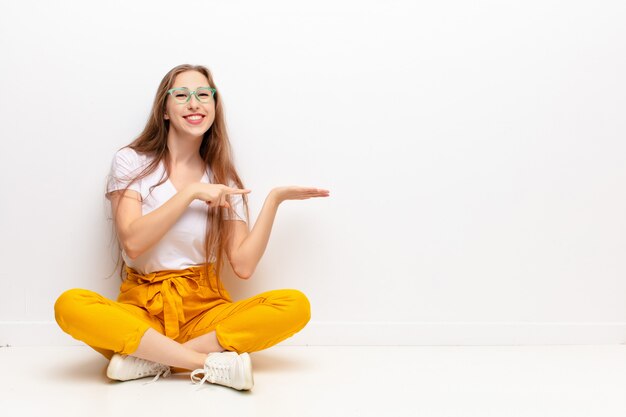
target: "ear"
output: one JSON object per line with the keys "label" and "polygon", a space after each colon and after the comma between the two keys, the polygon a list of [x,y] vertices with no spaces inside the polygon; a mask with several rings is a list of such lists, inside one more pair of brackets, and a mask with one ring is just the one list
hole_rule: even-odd
{"label": "ear", "polygon": [[165,120],[169,120],[169,116],[166,114],[164,114],[164,118]]}

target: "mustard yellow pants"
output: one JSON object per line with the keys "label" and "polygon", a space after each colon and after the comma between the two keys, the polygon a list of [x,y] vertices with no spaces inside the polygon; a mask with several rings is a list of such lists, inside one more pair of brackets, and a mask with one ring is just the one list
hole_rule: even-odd
{"label": "mustard yellow pants", "polygon": [[310,305],[306,296],[298,290],[286,289],[269,291],[234,303],[211,266],[210,272],[207,277],[199,265],[183,270],[161,271],[143,275],[126,266],[127,277],[121,285],[117,301],[113,301],[92,291],[81,289],[69,289],[59,296],[54,307],[56,320],[62,330],[78,340],[82,341],[109,359],[114,353],[131,354],[136,350],[144,333],[151,328],[180,343],[214,331],[223,349],[240,353],[263,350],[286,339],[302,329],[310,320]]}

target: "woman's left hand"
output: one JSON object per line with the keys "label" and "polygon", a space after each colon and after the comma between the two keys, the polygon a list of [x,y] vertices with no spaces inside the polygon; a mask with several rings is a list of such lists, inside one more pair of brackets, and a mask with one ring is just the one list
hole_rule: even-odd
{"label": "woman's left hand", "polygon": [[311,187],[291,186],[283,186],[281,187],[276,187],[270,191],[269,197],[274,198],[277,203],[279,204],[286,200],[302,200],[317,197],[329,197],[329,190]]}

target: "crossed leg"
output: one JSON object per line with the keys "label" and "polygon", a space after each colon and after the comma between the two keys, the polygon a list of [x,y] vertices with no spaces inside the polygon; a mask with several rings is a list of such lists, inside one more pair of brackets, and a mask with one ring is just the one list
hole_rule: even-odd
{"label": "crossed leg", "polygon": [[162,363],[176,368],[180,368],[190,370],[202,368],[208,353],[213,352],[220,352],[224,350],[219,344],[214,332],[199,337],[191,340],[183,344],[175,341],[151,328],[149,328],[142,337],[138,347],[131,355],[137,357],[155,362]]}
{"label": "crossed leg", "polygon": [[177,341],[165,336],[162,323],[137,306],[115,302],[89,290],[71,289],[62,294],[55,304],[55,317],[60,327],[74,338],[84,342],[108,358],[115,352],[126,354],[178,368],[191,370],[202,368],[208,353],[228,350],[242,352],[251,352],[267,348],[294,334],[306,325],[310,318],[310,305],[305,295],[296,290],[279,290],[269,291],[241,301],[221,305],[202,314],[185,324],[183,336]]}
{"label": "crossed leg", "polygon": [[192,369],[190,366],[202,365],[208,353],[228,350],[242,352],[252,352],[270,347],[289,337],[304,327],[310,319],[310,303],[302,292],[291,289],[271,290],[237,302],[222,304],[197,316],[181,328],[181,344],[158,333],[151,329],[146,332],[137,349],[132,355],[157,362],[164,363],[177,368]]}

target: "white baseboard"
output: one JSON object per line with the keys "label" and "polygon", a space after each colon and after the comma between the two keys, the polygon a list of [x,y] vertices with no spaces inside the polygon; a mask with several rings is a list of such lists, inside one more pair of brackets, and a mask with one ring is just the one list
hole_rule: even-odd
{"label": "white baseboard", "polygon": [[[335,346],[354,345],[367,345],[371,346],[400,345],[414,346],[425,345],[592,345],[621,344],[626,343],[626,322],[563,323],[559,322],[546,323],[528,322],[330,322],[319,322],[311,321],[301,332],[282,342],[280,346],[327,345]],[[10,322],[0,322],[0,346],[69,346],[83,344],[63,332],[54,321],[38,321]]]}

